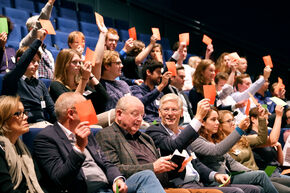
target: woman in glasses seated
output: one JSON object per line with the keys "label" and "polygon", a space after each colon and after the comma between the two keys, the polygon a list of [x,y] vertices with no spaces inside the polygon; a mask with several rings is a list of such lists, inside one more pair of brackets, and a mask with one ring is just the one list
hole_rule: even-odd
{"label": "woman in glasses seated", "polygon": [[6,96],[2,95],[4,96],[0,96],[0,192],[6,193],[19,192],[23,193],[28,192],[34,192],[43,193],[38,181],[34,167],[34,163],[30,154],[27,148],[23,142],[18,138],[23,134],[29,131],[29,125],[27,121],[28,117],[24,110],[24,106],[20,101],[19,97],[10,96]]}

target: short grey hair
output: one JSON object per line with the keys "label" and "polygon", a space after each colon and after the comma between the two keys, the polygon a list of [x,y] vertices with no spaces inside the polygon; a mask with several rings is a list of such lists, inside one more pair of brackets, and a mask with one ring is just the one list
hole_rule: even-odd
{"label": "short grey hair", "polygon": [[159,109],[161,109],[164,103],[168,101],[175,101],[178,105],[181,110],[183,106],[183,104],[182,99],[177,95],[173,93],[171,93],[164,95],[160,100],[160,104]]}
{"label": "short grey hair", "polygon": [[37,15],[33,16],[27,19],[26,24],[27,29],[30,30],[30,29],[35,27],[37,22],[38,22],[38,19],[40,15]]}
{"label": "short grey hair", "polygon": [[125,96],[124,96],[119,99],[116,105],[115,110],[121,109],[122,110],[126,110],[131,103],[129,102],[132,101],[137,101],[143,104],[137,97],[129,95]]}

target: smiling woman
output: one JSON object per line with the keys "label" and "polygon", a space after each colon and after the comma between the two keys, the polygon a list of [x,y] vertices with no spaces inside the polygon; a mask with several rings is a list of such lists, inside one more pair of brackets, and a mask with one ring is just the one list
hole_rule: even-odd
{"label": "smiling woman", "polygon": [[28,117],[25,112],[23,105],[20,101],[20,97],[4,96],[4,95],[0,97],[0,192],[37,192],[41,193],[43,192],[38,182],[34,168],[34,164],[31,155],[23,142],[18,138],[23,134],[29,131],[29,126],[27,121]]}

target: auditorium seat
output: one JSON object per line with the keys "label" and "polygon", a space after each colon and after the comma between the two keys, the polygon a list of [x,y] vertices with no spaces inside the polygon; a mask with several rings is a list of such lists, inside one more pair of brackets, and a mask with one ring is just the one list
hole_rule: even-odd
{"label": "auditorium seat", "polygon": [[115,20],[115,26],[117,29],[121,29],[128,30],[129,28],[129,22],[124,20],[116,19]]}
{"label": "auditorium seat", "polygon": [[98,37],[99,35],[99,31],[97,25],[95,24],[83,22],[79,22],[80,26],[80,30],[85,36]]}
{"label": "auditorium seat", "polygon": [[151,35],[147,34],[139,33],[137,33],[137,36],[138,40],[139,40],[145,43],[146,47],[150,42]]}
{"label": "auditorium seat", "polygon": [[160,42],[162,46],[163,49],[170,50],[171,48],[170,49],[170,44],[169,39],[165,37],[161,37],[161,42]]}
{"label": "auditorium seat", "polygon": [[14,28],[10,34],[7,42],[8,45],[13,45],[11,46],[15,48],[16,44],[18,48],[20,42],[22,38],[21,27],[22,26],[18,24],[14,24]]}
{"label": "auditorium seat", "polygon": [[25,25],[26,21],[29,17],[29,16],[28,12],[27,12],[23,10],[16,9],[14,8],[4,7],[3,10],[3,14],[9,17],[14,24],[16,24]]}
{"label": "auditorium seat", "polygon": [[13,7],[12,2],[11,0],[0,0],[0,8],[3,7]]}
{"label": "auditorium seat", "polygon": [[55,47],[59,49],[60,50],[64,48],[68,48],[67,41],[68,35],[69,33],[64,32],[56,31],[56,35],[52,36],[53,45],[57,45],[53,47]]}
{"label": "auditorium seat", "polygon": [[120,40],[117,44],[116,49],[117,52],[120,52],[124,46],[126,44],[124,42],[120,42]]}
{"label": "auditorium seat", "polygon": [[76,11],[72,10],[68,8],[66,8],[60,7],[59,10],[59,17],[65,18],[77,21],[78,20]]}
{"label": "auditorium seat", "polygon": [[60,31],[69,33],[73,31],[79,31],[78,25],[77,21],[69,19],[58,17],[57,20],[57,29]]}
{"label": "auditorium seat", "polygon": [[92,50],[94,50],[96,45],[98,41],[98,36],[94,37],[86,36],[85,38],[86,46],[90,48]]}
{"label": "auditorium seat", "polygon": [[112,17],[103,16],[104,20],[104,22],[107,28],[114,28],[115,27],[114,23],[114,19],[110,18]]}
{"label": "auditorium seat", "polygon": [[125,30],[122,29],[118,30],[118,32],[120,37],[120,41],[124,41],[124,42],[129,39],[129,35],[128,30]]}
{"label": "auditorium seat", "polygon": [[95,24],[96,22],[95,17],[93,12],[88,12],[78,11],[78,17],[79,21],[90,23],[91,23]]}
{"label": "auditorium seat", "polygon": [[14,0],[15,2],[15,8],[20,10],[24,10],[30,13],[36,12],[35,11],[35,7],[33,1],[23,0]]}
{"label": "auditorium seat", "polygon": [[163,50],[163,53],[166,61],[168,61],[172,55],[173,53],[173,51],[171,50]]}

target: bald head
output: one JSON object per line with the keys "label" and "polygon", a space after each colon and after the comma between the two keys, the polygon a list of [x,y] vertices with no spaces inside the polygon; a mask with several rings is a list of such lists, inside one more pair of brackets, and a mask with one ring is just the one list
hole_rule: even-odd
{"label": "bald head", "polygon": [[127,95],[129,96],[125,96],[119,99],[119,101],[117,102],[115,110],[122,109],[120,110],[124,110],[129,109],[127,108],[133,105],[142,105],[144,107],[143,103],[137,98],[138,97]]}
{"label": "bald head", "polygon": [[67,110],[70,108],[74,107],[75,104],[87,100],[81,94],[73,92],[66,92],[59,96],[60,97],[56,100],[55,107],[55,111],[58,121],[64,121],[65,118],[66,120]]}

